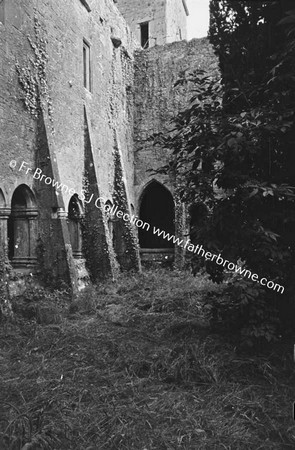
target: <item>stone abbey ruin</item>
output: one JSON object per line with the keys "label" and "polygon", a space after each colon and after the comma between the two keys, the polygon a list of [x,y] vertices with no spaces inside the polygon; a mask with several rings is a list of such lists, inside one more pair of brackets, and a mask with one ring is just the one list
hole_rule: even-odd
{"label": "stone abbey ruin", "polygon": [[27,276],[42,277],[54,286],[63,282],[75,289],[82,288],[89,277],[94,280],[113,275],[120,269],[140,269],[141,261],[161,259],[181,264],[184,249],[155,236],[140,225],[147,223],[179,236],[187,232],[185,206],[179,202],[175,193],[175,179],[150,171],[161,167],[168,157],[167,151],[154,145],[151,136],[163,129],[188,98],[188,91],[173,87],[181,71],[195,68],[216,69],[216,59],[206,38],[187,41],[186,19],[189,12],[185,0],[62,0],[0,0],[0,125],[1,129],[0,202],[0,239],[20,286]]}

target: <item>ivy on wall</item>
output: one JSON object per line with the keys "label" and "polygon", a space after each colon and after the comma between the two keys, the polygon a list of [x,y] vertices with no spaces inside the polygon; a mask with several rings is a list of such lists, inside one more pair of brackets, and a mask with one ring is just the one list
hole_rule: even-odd
{"label": "ivy on wall", "polygon": [[[176,177],[175,183],[176,182],[174,197],[175,205],[175,235],[182,239],[185,237],[188,238],[188,213],[187,208],[182,201],[180,193],[181,189],[181,185]],[[180,268],[184,267],[186,255],[186,251],[181,246],[177,245],[175,247],[175,267]]]}
{"label": "ivy on wall", "polygon": [[118,267],[112,246],[110,241],[110,237],[107,228],[107,220],[102,203],[99,199],[101,198],[94,162],[87,118],[86,110],[84,110],[84,164],[83,191],[85,199],[85,215],[81,223],[82,227],[83,241],[83,251],[86,261],[86,266],[92,282],[98,281],[111,275],[113,279],[117,277]]}
{"label": "ivy on wall", "polygon": [[[117,238],[123,240],[122,252],[117,253],[117,257],[122,268],[127,269],[135,269],[140,270],[140,266],[139,247],[135,232],[130,221],[119,220],[118,224],[120,224],[120,234]],[[123,173],[119,151],[119,150],[116,144],[114,152],[114,187],[113,198],[115,205],[117,205],[119,210],[123,211],[125,213],[129,214],[129,209],[125,184],[123,177]]]}
{"label": "ivy on wall", "polygon": [[52,101],[49,92],[47,73],[48,56],[47,49],[47,43],[44,30],[36,16],[34,19],[34,27],[35,37],[34,41],[29,35],[28,40],[33,51],[33,56],[28,58],[27,62],[22,66],[18,61],[16,64],[16,69],[18,76],[18,80],[23,92],[23,96],[22,99],[27,110],[33,118],[38,118],[41,110],[47,110],[51,122],[53,122],[53,114]]}
{"label": "ivy on wall", "polygon": [[[117,278],[119,270],[114,251],[112,246],[111,239],[107,230],[107,221],[102,202],[97,202],[97,200],[100,196],[97,189],[92,185],[89,189],[89,183],[88,178],[84,177],[83,192],[86,200],[85,205],[85,215],[81,221],[83,240],[83,252],[85,256],[87,270],[90,276],[90,280],[95,283],[100,280],[111,276],[113,280]],[[94,195],[95,201],[90,199]]]}

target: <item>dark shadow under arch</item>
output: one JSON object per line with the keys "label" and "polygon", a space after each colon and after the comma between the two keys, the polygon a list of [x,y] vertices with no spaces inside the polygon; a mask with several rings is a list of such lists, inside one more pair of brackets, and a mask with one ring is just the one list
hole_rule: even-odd
{"label": "dark shadow under arch", "polygon": [[13,194],[11,203],[11,207],[15,209],[16,208],[29,210],[31,209],[36,210],[36,204],[35,197],[32,191],[27,185],[23,184],[16,188]]}
{"label": "dark shadow under arch", "polygon": [[172,196],[168,189],[166,188],[160,183],[156,181],[152,181],[145,189],[141,198],[139,215],[141,220],[145,223],[151,224],[149,231],[139,228],[139,239],[140,247],[148,249],[173,248],[174,246],[173,242],[167,240],[157,236],[153,232],[154,227],[161,229],[166,233],[175,234],[175,227],[174,223],[175,211],[174,201]]}
{"label": "dark shadow under arch", "polygon": [[6,207],[6,203],[4,194],[1,188],[0,190],[0,208],[4,208]]}
{"label": "dark shadow under arch", "polygon": [[17,266],[24,266],[36,263],[37,223],[37,219],[38,213],[34,194],[28,186],[23,184],[16,188],[13,194],[11,204],[11,212],[8,223],[8,243],[9,259]]}

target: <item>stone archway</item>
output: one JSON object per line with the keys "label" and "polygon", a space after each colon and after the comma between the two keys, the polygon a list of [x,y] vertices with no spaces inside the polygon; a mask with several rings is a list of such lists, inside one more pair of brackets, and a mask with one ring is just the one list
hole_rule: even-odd
{"label": "stone archway", "polygon": [[8,223],[8,255],[14,267],[23,267],[35,265],[37,261],[36,251],[37,237],[37,220],[38,212],[34,195],[30,188],[27,185],[23,184],[16,188],[13,194],[11,204],[11,212]]}
{"label": "stone archway", "polygon": [[161,259],[161,256],[154,256],[157,255],[164,255],[163,258],[168,259],[173,258],[174,252],[174,245],[173,241],[165,239],[156,235],[154,232],[154,228],[162,230],[166,233],[173,235],[175,234],[175,206],[172,194],[170,192],[167,188],[157,181],[152,181],[145,188],[141,197],[139,215],[140,219],[145,223],[151,224],[149,230],[143,229],[139,229],[139,242],[142,255],[150,254],[153,255],[153,259]]}

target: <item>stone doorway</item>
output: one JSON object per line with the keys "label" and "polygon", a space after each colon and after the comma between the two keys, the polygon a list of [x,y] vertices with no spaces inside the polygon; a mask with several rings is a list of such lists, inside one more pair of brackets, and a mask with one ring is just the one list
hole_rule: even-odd
{"label": "stone doorway", "polygon": [[139,241],[141,252],[142,262],[147,261],[170,262],[174,260],[174,243],[154,233],[154,229],[159,229],[171,235],[175,235],[175,206],[173,197],[169,190],[163,185],[156,181],[152,181],[145,189],[141,198],[139,216],[142,221],[150,224],[149,230],[139,229]]}

